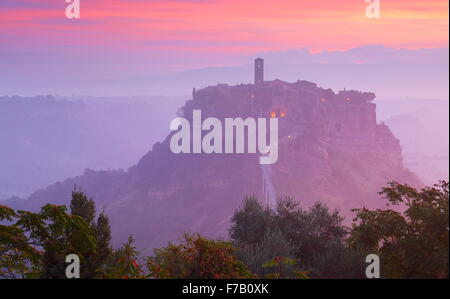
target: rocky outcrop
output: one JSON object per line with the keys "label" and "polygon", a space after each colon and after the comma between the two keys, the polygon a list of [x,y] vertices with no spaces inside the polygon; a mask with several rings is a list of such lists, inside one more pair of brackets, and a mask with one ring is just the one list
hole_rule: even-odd
{"label": "rocky outcrop", "polygon": [[260,154],[173,154],[169,148],[170,134],[164,141],[157,143],[137,164],[125,172],[87,171],[82,175],[51,186],[45,190],[34,193],[24,204],[23,208],[36,208],[47,202],[66,204],[70,201],[70,193],[75,183],[96,200],[99,209],[104,209],[112,220],[113,238],[117,243],[124,241],[128,234],[132,233],[140,246],[149,249],[176,240],[185,231],[196,231],[211,237],[226,236],[230,217],[246,195],[256,195],[265,205],[273,205],[276,196],[292,196],[306,206],[316,201],[322,201],[348,215],[350,209],[363,206],[376,207],[382,204],[377,193],[390,179],[419,185],[418,179],[403,166],[400,145],[386,125],[377,123],[373,93],[346,91],[335,93],[331,90],[317,87],[314,83],[303,81],[292,83],[275,80],[256,85],[217,85],[196,91],[193,96],[180,111],[181,115],[189,119],[194,109],[201,109],[203,118],[210,117],[222,118],[229,117],[277,117],[279,121],[279,152],[277,164],[261,166],[258,161]]}

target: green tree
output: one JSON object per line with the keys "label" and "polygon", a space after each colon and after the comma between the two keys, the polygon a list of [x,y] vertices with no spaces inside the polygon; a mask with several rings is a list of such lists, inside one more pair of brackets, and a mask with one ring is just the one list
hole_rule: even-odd
{"label": "green tree", "polygon": [[104,278],[115,279],[142,279],[146,277],[142,266],[140,262],[140,253],[134,245],[134,240],[131,234],[126,243],[122,244],[122,246],[118,249],[113,251],[107,258],[103,272]]}
{"label": "green tree", "polygon": [[303,270],[297,269],[298,260],[297,260],[281,256],[275,257],[269,261],[263,264],[262,267],[270,273],[265,274],[263,278],[270,279],[284,279],[289,278],[306,279],[310,278],[308,270]]}
{"label": "green tree", "polygon": [[317,256],[326,254],[331,244],[343,244],[347,231],[345,227],[342,223],[343,219],[337,210],[331,212],[325,204],[321,203],[315,203],[312,207],[307,210],[300,208],[298,203],[291,198],[287,197],[279,200],[276,209],[276,222],[279,228],[284,232],[288,239],[296,247],[295,256],[304,262],[308,267],[314,267],[314,261]]}
{"label": "green tree", "polygon": [[75,189],[72,193],[72,198],[70,204],[70,208],[71,214],[79,216],[85,220],[87,224],[92,225],[93,227],[96,213],[96,205],[93,199],[88,198],[83,191],[77,191],[76,187],[75,185]]}
{"label": "green tree", "polygon": [[448,278],[449,260],[448,256],[449,244],[449,182],[442,181],[432,187],[428,187],[418,190],[407,185],[391,182],[380,192],[393,208],[382,210],[355,209],[356,217],[349,241],[351,246],[367,254],[374,253],[380,255],[381,269],[381,276],[388,278]]}
{"label": "green tree", "polygon": [[35,213],[22,211],[18,211],[18,220],[15,225],[20,227],[25,233],[29,235],[29,244],[33,244],[38,250],[41,248],[42,252],[39,256],[38,266],[40,269],[40,277],[45,278],[65,278],[65,257],[69,254],[75,253],[80,256],[81,263],[85,265],[85,253],[90,252],[95,249],[95,237],[93,232],[89,225],[80,217],[75,215],[71,215],[66,212],[66,207],[48,204],[42,207],[40,213]]}
{"label": "green tree", "polygon": [[39,264],[41,252],[37,250],[32,242],[28,237],[22,227],[21,227],[15,223],[17,218],[19,217],[16,211],[6,206],[0,205],[0,279],[10,279],[25,278],[33,276],[37,271],[33,266]]}
{"label": "green tree", "polygon": [[113,251],[110,245],[111,237],[111,231],[110,226],[109,219],[103,212],[98,215],[97,222],[94,228],[94,231],[97,244],[96,252],[95,256],[92,261],[96,270],[96,276],[102,278],[106,276],[106,263]]}
{"label": "green tree", "polygon": [[[346,258],[334,263],[342,270],[333,272],[340,278],[349,277],[355,278],[359,277],[363,265],[357,260],[358,256],[356,252],[346,247],[345,240],[348,230],[342,223],[343,219],[337,210],[331,212],[327,206],[318,202],[308,209],[302,209],[296,201],[289,197],[278,199],[275,211],[263,208],[255,197],[245,199],[242,205],[232,218],[232,224],[230,232],[230,236],[234,243],[239,249],[240,258],[249,265],[250,269],[262,277],[266,276],[269,269],[268,265],[274,265],[291,269],[291,273],[308,269],[309,276],[318,278],[320,274],[326,277],[332,276],[331,272],[325,273],[325,262],[332,262],[332,258]],[[330,254],[330,250],[335,250],[334,255]],[[269,245],[279,243],[279,247]],[[287,277],[294,277],[290,273]],[[286,273],[290,271],[282,271]]]}
{"label": "green tree", "polygon": [[231,243],[223,241],[210,240],[203,237],[198,234],[191,235],[185,234],[183,243],[178,245],[170,244],[166,247],[155,250],[155,255],[147,259],[147,266],[150,272],[150,277],[159,278],[204,279],[221,278],[249,278],[254,276],[247,270],[245,265],[236,258],[236,249]]}
{"label": "green tree", "polygon": [[36,213],[24,211],[16,211],[5,206],[0,206],[0,266],[0,278],[65,278],[65,257],[69,254],[76,254],[80,257],[81,267],[81,278],[87,278],[104,277],[104,265],[111,252],[110,244],[111,234],[108,219],[104,213],[100,214],[95,223],[95,204],[93,200],[87,198],[85,194],[79,191],[73,191],[71,204],[72,214],[67,213],[66,207],[48,204],[42,207],[40,211]]}
{"label": "green tree", "polygon": [[236,241],[243,244],[254,245],[260,243],[263,239],[267,231],[273,227],[274,215],[272,210],[263,207],[255,196],[250,196],[245,198],[241,206],[233,215],[231,220],[230,237]]}
{"label": "green tree", "polygon": [[110,245],[111,237],[111,231],[108,217],[104,213],[100,213],[96,221],[95,222],[96,210],[96,205],[93,199],[88,198],[85,193],[75,189],[72,193],[72,198],[70,204],[71,214],[79,216],[88,224],[94,233],[96,243],[96,247],[90,252],[84,252],[86,262],[81,271],[81,277],[86,278],[104,277],[104,267],[103,267],[108,257],[112,252]]}
{"label": "green tree", "polygon": [[315,255],[313,258],[311,271],[311,278],[330,279],[362,279],[366,278],[365,273],[365,269],[367,265],[365,262],[365,256],[360,252],[346,246],[341,242],[331,242],[327,244],[327,248],[323,253]]}
{"label": "green tree", "polygon": [[298,278],[298,272],[301,271],[300,263],[294,258],[293,247],[287,239],[279,229],[270,229],[265,234],[261,242],[256,244],[242,244],[238,246],[237,257],[246,264],[251,271],[260,277],[283,278]]}

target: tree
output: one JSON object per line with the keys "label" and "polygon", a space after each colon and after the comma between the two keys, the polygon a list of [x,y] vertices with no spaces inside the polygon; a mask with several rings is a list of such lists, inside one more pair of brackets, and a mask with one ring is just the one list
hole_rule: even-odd
{"label": "tree", "polygon": [[367,265],[365,262],[365,256],[358,251],[347,247],[346,245],[341,242],[331,242],[327,244],[327,248],[323,253],[315,255],[313,258],[311,271],[311,278],[328,279],[362,279],[366,278],[365,273],[365,269]]}
{"label": "tree", "polygon": [[70,205],[71,214],[79,216],[85,220],[87,224],[93,226],[96,213],[96,206],[94,200],[87,197],[83,191],[77,191],[76,186],[72,193],[72,197]]}
{"label": "tree", "polygon": [[260,243],[266,233],[273,225],[273,219],[274,221],[273,212],[269,209],[263,207],[255,196],[250,196],[245,198],[241,206],[234,214],[231,220],[230,237],[237,242],[252,245]]}
{"label": "tree", "polygon": [[[337,210],[331,212],[327,206],[321,203],[317,203],[307,210],[300,208],[299,203],[288,197],[278,199],[275,211],[263,208],[255,197],[245,199],[242,205],[232,218],[232,223],[230,234],[234,244],[239,248],[239,257],[256,273],[262,277],[267,276],[268,272],[272,271],[271,267],[276,265],[280,271],[282,265],[285,269],[277,276],[292,277],[306,277],[305,269],[309,270],[307,276],[316,277],[322,275],[327,278],[335,274],[339,278],[359,278],[364,265],[357,259],[361,257],[353,250],[345,246],[345,240],[348,230],[342,223],[343,219]],[[333,265],[336,271],[325,271],[326,263],[333,262],[332,258],[344,258]],[[296,271],[300,271],[301,275],[294,275]]]}
{"label": "tree", "polygon": [[22,211],[18,211],[18,220],[15,225],[21,228],[29,237],[28,243],[33,245],[37,250],[42,249],[36,266],[40,269],[39,274],[41,278],[65,278],[65,257],[69,254],[76,253],[80,258],[82,264],[86,264],[85,255],[86,252],[90,252],[95,249],[95,238],[93,232],[87,223],[80,217],[75,215],[71,215],[66,212],[66,207],[48,204],[42,207],[40,213],[35,213]]}
{"label": "tree", "polygon": [[309,271],[296,269],[298,264],[297,260],[281,256],[275,257],[271,260],[263,264],[262,267],[270,273],[265,274],[263,278],[272,279],[284,279],[288,278],[307,279],[309,278]]}
{"label": "tree", "polygon": [[122,245],[119,249],[115,250],[109,255],[105,264],[104,273],[104,278],[117,279],[141,279],[146,277],[139,259],[140,254],[134,245],[134,240],[131,234],[126,243],[122,244]]}
{"label": "tree", "polygon": [[295,247],[295,256],[308,266],[313,267],[314,260],[317,256],[325,254],[333,243],[343,244],[347,231],[345,227],[342,223],[343,219],[337,210],[331,212],[325,204],[321,203],[315,203],[312,207],[307,210],[300,208],[298,203],[289,197],[278,199],[276,210],[276,221],[277,225]]}
{"label": "tree", "polygon": [[95,224],[94,231],[97,245],[95,257],[92,261],[96,270],[96,275],[99,277],[105,277],[106,273],[105,264],[113,251],[110,245],[111,237],[111,231],[109,221],[109,219],[103,212],[98,215],[96,226]]}
{"label": "tree", "polygon": [[0,237],[0,279],[9,279],[26,278],[32,276],[36,271],[33,266],[39,263],[41,252],[36,249],[25,233],[23,229],[14,222],[18,217],[18,214],[12,209],[6,206],[0,205],[0,224]]}
{"label": "tree", "polygon": [[374,211],[365,208],[352,210],[357,214],[353,225],[349,242],[351,246],[366,253],[375,253],[380,256],[381,268],[381,276],[389,278],[448,278],[449,261],[448,257],[449,243],[449,182],[442,181],[432,187],[426,187],[418,191],[410,186],[392,181],[379,193],[388,200],[388,204],[396,208],[383,210],[379,209]]}
{"label": "tree", "polygon": [[81,278],[88,278],[103,277],[102,271],[106,260],[111,252],[110,243],[111,235],[109,221],[105,214],[101,213],[95,223],[95,203],[80,191],[73,191],[71,204],[72,214],[67,213],[66,207],[48,204],[42,207],[40,211],[36,213],[24,211],[16,211],[5,206],[0,206],[0,261],[0,278],[65,278],[66,263],[64,258],[69,254],[76,254],[80,257]]}
{"label": "tree", "polygon": [[79,190],[77,191],[75,186],[75,189],[72,193],[72,199],[70,203],[71,214],[79,216],[88,224],[94,233],[96,243],[96,247],[90,252],[85,252],[84,254],[86,261],[85,265],[82,269],[81,277],[86,278],[90,278],[101,277],[105,275],[103,267],[102,267],[106,261],[112,250],[110,246],[111,234],[110,226],[108,217],[104,213],[100,213],[95,223],[96,209],[96,205],[93,199],[88,198],[85,193]]}
{"label": "tree", "polygon": [[294,258],[293,247],[287,239],[279,229],[270,229],[265,234],[261,242],[256,244],[241,244],[238,248],[237,255],[248,267],[251,271],[260,277],[265,278],[297,278],[300,270],[302,270],[298,261]]}
{"label": "tree", "polygon": [[253,276],[247,269],[245,265],[236,258],[236,249],[231,243],[223,241],[209,240],[197,234],[190,235],[185,233],[184,238],[184,243],[178,245],[170,244],[166,247],[155,250],[155,255],[147,259],[147,266],[150,272],[150,277],[159,278],[203,279],[222,278],[250,278]]}

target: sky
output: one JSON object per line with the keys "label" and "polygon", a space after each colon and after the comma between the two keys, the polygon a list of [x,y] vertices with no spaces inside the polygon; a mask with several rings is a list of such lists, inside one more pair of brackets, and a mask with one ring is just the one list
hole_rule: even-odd
{"label": "sky", "polygon": [[313,53],[324,51],[343,50],[370,44],[382,44],[389,47],[410,49],[448,47],[448,0],[380,0],[381,15],[379,19],[368,19],[365,14],[367,3],[363,0],[169,0],[81,0],[81,19],[66,19],[65,10],[69,4],[62,0],[0,0],[0,63],[5,71],[18,78],[35,77],[42,73],[51,73],[57,76],[92,79],[122,76],[156,75],[208,66],[229,66],[241,64],[250,56],[263,52],[297,49],[307,49]]}

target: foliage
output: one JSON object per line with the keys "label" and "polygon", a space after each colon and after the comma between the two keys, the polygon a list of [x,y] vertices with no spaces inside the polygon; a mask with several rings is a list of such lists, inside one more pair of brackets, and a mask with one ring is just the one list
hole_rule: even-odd
{"label": "foliage", "polygon": [[282,232],[284,232],[289,241],[295,246],[295,256],[301,260],[308,266],[312,266],[316,256],[326,254],[331,243],[343,243],[347,231],[342,223],[343,219],[337,210],[330,212],[327,206],[322,203],[315,203],[312,207],[307,210],[300,208],[298,203],[289,197],[278,199],[276,210],[275,221]]}
{"label": "foliage", "polygon": [[65,257],[69,254],[76,254],[80,257],[81,278],[93,278],[99,276],[98,268],[103,264],[110,252],[110,235],[109,220],[104,214],[100,214],[96,224],[93,220],[95,216],[95,203],[79,191],[73,191],[71,204],[72,214],[67,213],[66,207],[49,204],[43,206],[39,212],[16,211],[5,206],[0,206],[0,221],[6,225],[0,225],[0,278],[65,278]]}
{"label": "foliage", "polygon": [[[289,242],[280,230],[273,230],[271,229],[266,232],[261,242],[256,244],[248,244],[242,243],[236,247],[238,247],[237,256],[241,260],[246,264],[251,271],[260,277],[266,277],[269,275],[273,275],[279,278],[288,278],[292,276],[294,272],[298,270],[298,263],[293,257],[293,248]],[[275,260],[281,263],[277,263],[277,267],[269,267],[267,263]],[[296,261],[293,263],[284,263],[285,260],[289,260]],[[274,273],[275,270],[277,274]]]}
{"label": "foliage", "polygon": [[72,199],[70,203],[71,213],[72,215],[76,215],[82,218],[89,226],[94,236],[96,243],[96,247],[89,251],[85,251],[83,255],[85,259],[84,267],[81,268],[81,277],[86,278],[105,277],[105,270],[103,266],[112,251],[110,246],[111,236],[110,226],[108,217],[104,213],[100,213],[95,223],[96,205],[93,199],[89,199],[82,191],[78,191],[75,189],[72,193]]}
{"label": "foliage", "polygon": [[381,210],[355,209],[357,222],[353,226],[349,242],[352,247],[367,253],[375,253],[380,256],[382,276],[389,278],[448,278],[449,222],[449,182],[442,181],[432,187],[425,187],[419,191],[407,185],[391,182],[380,192],[396,210],[392,209]]}
{"label": "foliage", "polygon": [[365,256],[359,251],[349,248],[340,242],[332,242],[327,245],[327,248],[324,253],[315,255],[312,263],[311,278],[330,279],[362,279],[366,278],[365,273],[365,269],[367,265],[365,262]]}
{"label": "foliage", "polygon": [[183,278],[196,279],[201,278],[206,279],[217,278],[250,278],[252,275],[243,263],[237,260],[235,253],[236,249],[229,242],[212,240],[203,237],[198,234],[189,235],[185,233],[183,243],[178,245],[170,244],[166,247],[155,250],[155,255],[148,258],[147,265],[150,272],[150,277],[159,278]]}
{"label": "foliage", "polygon": [[56,278],[64,278],[65,256],[74,252],[80,253],[80,259],[84,262],[83,253],[95,249],[95,239],[93,233],[88,225],[81,217],[67,214],[66,207],[47,204],[37,213],[22,211],[16,212],[6,207],[0,207],[2,220],[7,220],[12,224],[0,226],[0,247],[2,251],[0,257],[0,274],[5,278],[25,278],[29,277]]}
{"label": "foliage", "polygon": [[[39,262],[40,251],[36,249],[26,235],[22,228],[14,224],[8,225],[0,224],[0,278],[23,278],[30,277],[33,272],[33,268],[29,266]],[[12,223],[19,215],[12,209],[8,207],[0,205],[0,223]]]}
{"label": "foliage", "polygon": [[264,275],[264,278],[269,279],[282,279],[288,278],[307,279],[309,278],[308,271],[302,270],[297,270],[296,267],[297,261],[294,259],[278,256],[280,257],[275,257],[262,265],[263,268],[269,270],[269,273]]}
{"label": "foliage", "polygon": [[108,257],[105,267],[104,272],[105,278],[116,279],[142,279],[146,277],[144,272],[143,267],[139,261],[139,252],[134,245],[134,238],[130,235],[126,243],[122,244],[122,246],[118,249],[113,251]]}
{"label": "foliage", "polygon": [[[324,273],[324,261],[332,263],[330,249],[337,246],[343,251],[351,251],[343,246],[347,230],[342,224],[343,219],[337,211],[330,212],[324,204],[317,203],[307,210],[300,208],[298,203],[289,197],[278,199],[275,211],[264,208],[255,197],[245,198],[241,207],[237,210],[232,218],[232,225],[230,231],[230,235],[235,245],[239,247],[239,258],[247,264],[252,271],[262,277],[281,277],[285,278],[296,277],[317,277],[318,272]],[[354,252],[340,253],[345,256],[344,263],[352,263],[343,267],[348,273],[340,273],[340,277],[355,276],[350,273],[358,272],[351,267],[355,265],[354,259],[347,258]],[[274,258],[280,262],[278,272],[270,274],[271,269],[267,266],[273,264]],[[295,276],[296,272],[301,274]],[[295,263],[285,261],[294,261]]]}
{"label": "foliage", "polygon": [[94,232],[97,243],[96,253],[94,257],[91,262],[92,262],[96,271],[96,276],[102,278],[106,278],[107,276],[106,263],[111,255],[112,255],[113,251],[110,245],[111,237],[111,231],[108,217],[104,213],[100,213],[97,219],[97,222],[94,228]]}
{"label": "foliage", "polygon": [[94,200],[90,199],[81,191],[77,191],[75,185],[75,189],[72,193],[72,197],[70,205],[71,214],[79,216],[86,221],[87,224],[92,225],[94,221],[96,213],[96,206]]}
{"label": "foliage", "polygon": [[245,198],[239,210],[235,212],[231,219],[232,225],[230,229],[230,237],[233,239],[245,244],[254,245],[260,243],[266,233],[273,225],[273,211],[262,206],[256,197],[253,196]]}
{"label": "foliage", "polygon": [[[64,206],[47,204],[37,212],[17,211],[0,204],[0,278],[65,278],[65,255],[76,253],[80,258],[81,278],[107,278],[126,279],[151,278],[273,278],[365,278],[365,256],[374,252],[380,256],[382,278],[448,278],[449,212],[449,182],[442,181],[436,185],[419,190],[391,181],[380,193],[387,201],[390,208],[383,210],[355,209],[356,215],[351,231],[342,224],[343,219],[336,210],[331,212],[325,204],[317,203],[307,209],[301,208],[297,202],[288,197],[279,199],[274,210],[263,207],[255,197],[247,197],[232,218],[230,232],[231,242],[208,239],[198,234],[184,234],[181,244],[172,244],[158,249],[142,263],[132,235],[117,251],[110,248],[111,232],[109,219],[103,212],[97,215],[95,202],[80,191],[74,190],[69,214]],[[144,272],[144,263],[149,273]]]}

